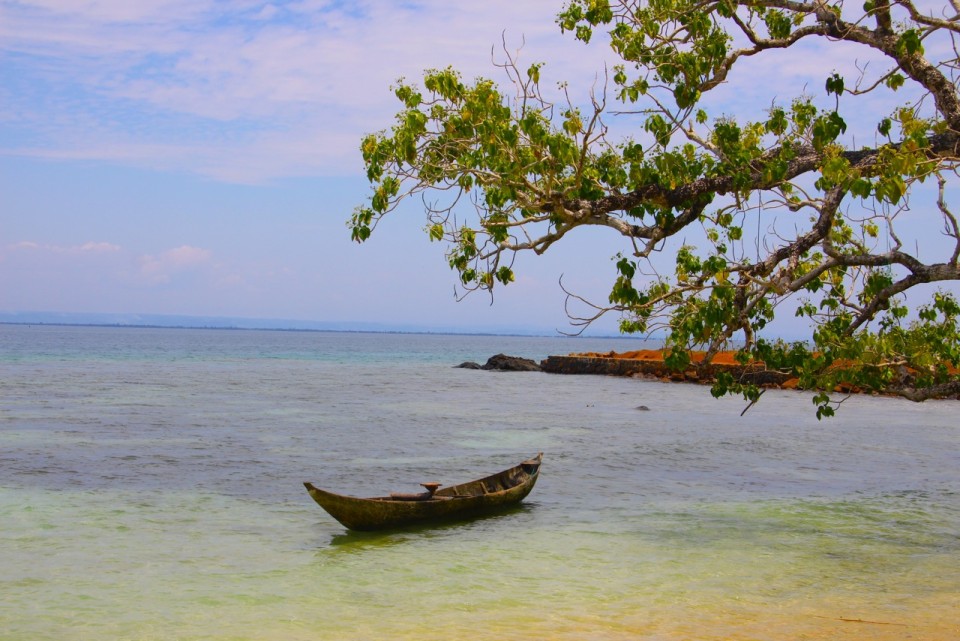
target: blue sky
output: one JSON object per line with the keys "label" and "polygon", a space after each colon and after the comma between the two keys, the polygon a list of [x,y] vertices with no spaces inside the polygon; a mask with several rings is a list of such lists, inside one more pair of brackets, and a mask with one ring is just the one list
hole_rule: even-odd
{"label": "blue sky", "polygon": [[[344,221],[368,193],[357,148],[362,135],[389,126],[397,105],[388,87],[399,77],[418,78],[424,69],[453,65],[469,78],[481,75],[499,79],[490,57],[504,36],[512,48],[523,44],[522,61],[546,61],[544,85],[564,79],[587,92],[602,70],[607,52],[602,46],[586,47],[561,34],[553,19],[562,3],[491,0],[477,4],[441,1],[375,2],[213,0],[0,0],[0,312],[31,311],[243,316],[496,331],[509,328],[569,329],[558,279],[588,298],[604,301],[614,273],[610,257],[626,247],[607,230],[591,230],[541,257],[521,257],[516,283],[499,291],[493,304],[481,295],[454,302],[454,275],[446,266],[442,246],[427,242],[422,214],[410,207],[385,222],[364,246],[352,244]],[[824,59],[814,46],[806,56],[758,60],[747,72],[766,79],[761,86],[720,88],[711,99],[719,112],[760,114],[774,96],[789,97],[805,84],[819,89],[836,59]],[[597,324],[596,331],[613,332],[615,318]]]}
{"label": "blue sky", "polygon": [[[490,55],[504,33],[531,63],[536,58],[592,83],[600,57],[558,33],[552,3],[349,2],[157,1],[38,0],[0,4],[0,311],[40,311],[216,315],[492,329],[525,326],[568,329],[557,279],[565,269],[560,255],[530,262],[531,270],[497,295],[495,305],[481,295],[454,302],[454,276],[445,265],[442,247],[425,239],[423,218],[413,208],[389,222],[363,247],[351,243],[345,221],[368,192],[357,147],[363,134],[390,126],[396,103],[389,88],[398,77],[418,78],[424,69],[454,65],[468,77],[495,74]],[[602,292],[611,272],[609,247],[597,246],[595,274],[586,269],[567,278]]]}

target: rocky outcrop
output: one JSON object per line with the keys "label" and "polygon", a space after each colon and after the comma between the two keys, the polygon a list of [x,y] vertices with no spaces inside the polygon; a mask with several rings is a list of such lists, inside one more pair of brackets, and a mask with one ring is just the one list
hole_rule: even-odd
{"label": "rocky outcrop", "polygon": [[541,371],[541,366],[531,359],[502,354],[498,354],[489,358],[486,364],[481,367],[485,370],[512,371]]}
{"label": "rocky outcrop", "polygon": [[788,375],[768,370],[759,364],[712,363],[704,367],[697,367],[693,365],[686,371],[679,371],[668,368],[661,358],[653,358],[646,355],[638,358],[626,358],[619,356],[574,354],[566,356],[550,356],[541,363],[543,372],[563,374],[591,374],[648,378],[670,381],[680,381],[702,383],[712,383],[719,371],[726,371],[742,382],[771,387],[784,386],[788,381]]}
{"label": "rocky outcrop", "polygon": [[534,361],[530,359],[502,354],[498,354],[489,358],[487,362],[483,365],[470,361],[464,362],[459,365],[455,366],[456,368],[504,371],[541,371],[541,366]]}
{"label": "rocky outcrop", "polygon": [[[681,382],[712,383],[720,371],[729,372],[738,381],[768,387],[790,387],[795,381],[783,373],[767,370],[761,363],[739,364],[727,353],[722,354],[713,362],[705,366],[699,364],[699,354],[694,354],[694,361],[686,371],[671,370],[664,362],[662,352],[657,349],[620,354],[612,353],[607,354],[589,353],[549,356],[538,364],[534,360],[500,353],[491,357],[483,365],[470,361],[459,364],[456,368],[502,371],[540,371],[559,374],[587,374],[644,378]],[[636,409],[648,409],[642,406]]]}

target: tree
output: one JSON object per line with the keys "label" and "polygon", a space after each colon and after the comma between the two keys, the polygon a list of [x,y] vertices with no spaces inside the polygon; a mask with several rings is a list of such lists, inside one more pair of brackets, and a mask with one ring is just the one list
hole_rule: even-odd
{"label": "tree", "polygon": [[[572,319],[584,325],[607,313],[619,313],[622,332],[663,333],[671,367],[688,368],[692,349],[705,351],[705,364],[720,350],[736,348],[740,361],[761,361],[770,369],[793,373],[805,388],[822,390],[815,398],[818,416],[832,415],[837,402],[829,396],[840,384],[919,400],[960,394],[960,308],[948,287],[960,279],[960,225],[947,200],[956,184],[960,141],[960,96],[957,83],[960,0],[948,7],[920,8],[910,0],[867,0],[862,8],[816,0],[572,0],[558,16],[559,27],[587,45],[605,31],[619,64],[608,71],[606,85],[579,106],[570,97],[551,103],[540,87],[541,64],[522,70],[512,54],[501,64],[515,90],[507,95],[487,78],[468,83],[453,69],[427,71],[421,86],[401,80],[394,90],[402,105],[393,129],[365,137],[361,147],[372,192],[369,202],[355,210],[350,223],[355,241],[367,239],[379,220],[412,195],[424,199],[430,239],[447,243],[449,262],[467,291],[510,284],[518,252],[543,253],[584,226],[605,226],[624,240],[615,258],[609,300]],[[784,102],[771,95],[769,108],[753,122],[710,112],[709,96],[750,59],[793,52],[813,40],[849,59],[851,47],[884,66],[861,65],[855,78],[824,70],[823,90]],[[932,263],[901,238],[904,217],[910,225],[939,230],[949,242]],[[808,342],[790,343],[761,335],[779,312],[807,318],[813,334]],[[713,394],[738,393],[755,402],[761,390],[727,376],[716,379]],[[855,120],[876,129],[857,140],[847,123]],[[653,266],[656,255],[673,256],[670,276]],[[637,130],[619,139],[612,133],[623,121]],[[896,106],[877,114],[877,104]]]}

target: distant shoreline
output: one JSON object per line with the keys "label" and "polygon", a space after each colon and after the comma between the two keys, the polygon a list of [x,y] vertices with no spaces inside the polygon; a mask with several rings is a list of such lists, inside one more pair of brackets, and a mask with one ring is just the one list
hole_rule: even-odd
{"label": "distant shoreline", "polygon": [[22,321],[0,320],[0,325],[19,326],[69,327],[115,328],[122,329],[166,329],[191,330],[264,331],[359,334],[381,334],[496,337],[577,339],[604,339],[652,341],[643,337],[626,335],[603,335],[569,336],[561,334],[493,332],[438,330],[368,329],[326,328],[307,328],[272,326],[202,325],[180,324],[87,322],[51,321]]}

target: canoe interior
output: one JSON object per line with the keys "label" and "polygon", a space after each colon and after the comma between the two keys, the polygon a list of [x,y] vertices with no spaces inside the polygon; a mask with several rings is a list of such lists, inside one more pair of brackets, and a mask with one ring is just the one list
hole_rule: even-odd
{"label": "canoe interior", "polygon": [[533,488],[537,480],[542,459],[542,454],[501,472],[476,480],[439,489],[431,498],[420,500],[398,499],[389,497],[358,498],[327,492],[308,483],[304,484],[314,500],[332,516],[347,528],[364,531],[392,528],[429,521],[471,517],[492,512],[517,503],[524,499]]}

